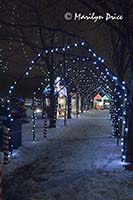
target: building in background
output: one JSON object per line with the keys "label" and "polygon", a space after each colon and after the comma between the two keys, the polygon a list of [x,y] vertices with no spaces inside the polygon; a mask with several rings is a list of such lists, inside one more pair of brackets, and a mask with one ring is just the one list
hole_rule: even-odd
{"label": "building in background", "polygon": [[110,100],[105,94],[103,97],[98,93],[94,98],[93,104],[93,108],[96,109],[101,110],[105,109],[109,109],[110,105]]}

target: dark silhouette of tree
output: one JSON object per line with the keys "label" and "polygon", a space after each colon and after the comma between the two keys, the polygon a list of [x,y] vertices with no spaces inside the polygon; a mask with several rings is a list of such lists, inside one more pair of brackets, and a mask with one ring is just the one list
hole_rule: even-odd
{"label": "dark silhouette of tree", "polygon": [[117,65],[116,70],[118,74],[122,79],[124,74],[124,73],[129,66],[130,68],[130,90],[129,103],[128,114],[129,112],[128,119],[128,132],[126,135],[126,150],[125,148],[126,157],[127,161],[133,162],[133,125],[132,127],[133,121],[133,55],[133,6],[133,2],[132,0],[128,1],[120,0],[116,1],[112,0],[107,1],[103,0],[96,0],[92,1],[82,0],[77,0],[89,9],[99,15],[104,15],[107,13],[113,14],[116,13],[123,15],[123,20],[116,23],[110,20],[104,20],[105,25],[107,26],[110,32],[112,41],[113,53],[113,59],[115,64]]}

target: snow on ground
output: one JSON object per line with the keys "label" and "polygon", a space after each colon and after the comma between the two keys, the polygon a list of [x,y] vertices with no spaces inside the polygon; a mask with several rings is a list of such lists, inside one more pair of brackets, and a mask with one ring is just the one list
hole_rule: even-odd
{"label": "snow on ground", "polygon": [[112,130],[111,123],[109,119],[107,111],[95,111],[93,110],[88,113],[82,114],[79,119],[75,119],[67,120],[67,126],[63,127],[63,120],[58,120],[57,124],[57,128],[51,129],[48,130],[48,135],[46,139],[43,138],[43,121],[38,119],[37,121],[36,136],[37,139],[35,143],[32,143],[32,123],[23,125],[23,146],[16,151],[10,162],[5,168],[5,200],[59,200],[127,200],[133,200],[133,171],[126,171],[123,165],[120,161],[121,152],[120,151],[120,146],[116,146],[116,140],[111,136]]}

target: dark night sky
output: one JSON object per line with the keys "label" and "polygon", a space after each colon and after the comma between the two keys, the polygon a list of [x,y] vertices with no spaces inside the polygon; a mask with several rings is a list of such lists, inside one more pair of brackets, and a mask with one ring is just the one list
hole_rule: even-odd
{"label": "dark night sky", "polygon": [[[65,20],[64,15],[67,12],[71,12],[73,16],[75,12],[79,12],[85,15],[93,12],[87,6],[83,5],[80,1],[76,0],[71,1],[69,0],[55,0],[47,1],[41,0],[37,1],[33,0],[25,1],[27,0],[19,1],[10,1],[6,0],[1,4],[0,23],[1,24],[0,29],[1,48],[1,52],[0,52],[3,64],[8,66],[8,70],[4,73],[0,72],[1,79],[0,82],[0,88],[6,91],[12,80],[13,80],[20,76],[29,63],[37,54],[33,51],[40,52],[43,48],[40,37],[38,32],[38,28],[33,28],[15,27],[4,25],[3,22],[4,21],[10,24],[16,24],[31,25],[40,23],[48,27],[57,29],[61,29],[74,34],[88,41],[91,47],[97,54],[105,59],[105,63],[112,69],[114,69],[114,64],[112,60],[112,48],[110,39],[110,35],[108,29],[105,25],[102,20],[95,23],[91,20],[74,21],[73,19],[69,21]],[[42,31],[42,36],[46,43],[46,47],[51,46],[50,42],[51,36],[51,32],[44,29]],[[31,81],[34,80],[38,80],[38,78],[30,78],[28,82],[25,81],[26,85],[28,84],[27,90],[32,87],[37,86],[37,81]],[[33,76],[42,76],[42,70],[39,71],[40,63],[33,72]],[[62,42],[62,33],[56,34],[56,39],[55,43],[60,45]],[[71,43],[77,40],[72,38],[66,35],[64,37],[64,41],[71,44]],[[94,1],[90,0],[85,2],[92,4],[94,4]],[[99,8],[99,4],[95,3],[96,8]],[[41,15],[41,19],[36,17]],[[115,21],[110,23],[117,23],[116,19]],[[44,65],[40,66],[44,70]],[[1,84],[4,83],[5,87]],[[24,83],[21,84],[24,86]]]}

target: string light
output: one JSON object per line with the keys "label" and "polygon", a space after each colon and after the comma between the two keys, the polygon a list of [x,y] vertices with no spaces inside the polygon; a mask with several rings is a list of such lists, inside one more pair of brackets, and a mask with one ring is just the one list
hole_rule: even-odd
{"label": "string light", "polygon": [[[111,89],[110,89],[109,85],[105,84],[107,82],[114,82],[115,80],[114,88],[115,95],[110,98],[115,100],[116,103],[117,101],[114,97],[118,95],[120,99],[123,99],[123,95],[124,95],[126,97],[127,96],[126,91],[125,83],[124,81],[120,83],[120,82],[116,76],[114,76],[112,72],[107,68],[101,65],[104,61],[105,60],[100,57],[97,57],[95,53],[90,49],[88,49],[88,50],[94,58],[94,59],[92,62],[92,64],[96,65],[94,70],[97,69],[95,70],[101,71],[100,80],[100,81],[102,80],[105,87],[107,91],[112,93]],[[39,53],[35,59],[31,61],[30,65],[25,72],[23,77],[22,78],[26,75],[27,77],[29,74],[29,70],[30,72],[33,68],[33,65],[43,56],[49,52],[53,53],[59,51],[65,51],[70,49],[73,48],[73,46],[67,45],[66,47],[60,48],[53,48],[44,50],[43,53]],[[115,119],[117,118],[118,122],[119,121],[122,119],[118,117],[121,115],[119,113],[121,109],[122,108],[119,108],[124,106],[120,104],[120,107],[116,106],[115,106],[116,112]],[[89,57],[87,57],[81,58],[77,57],[71,62],[75,63],[79,61],[83,61],[84,62],[89,60]],[[13,92],[14,87],[17,83],[17,81],[15,81],[13,85],[10,88],[8,92],[10,97],[12,94],[12,90]],[[81,42],[81,44],[74,43],[74,47],[79,47],[81,46],[83,47],[85,46],[85,42]],[[93,78],[95,77],[99,82],[99,78],[98,77],[94,71],[90,70],[90,73],[93,73]],[[84,78],[85,76],[85,74],[84,74],[83,79],[83,81],[80,80],[80,83],[84,82],[88,82],[88,80]],[[65,76],[68,77],[68,75],[67,73],[71,71],[71,68],[68,68],[68,70]],[[77,71],[77,73],[83,73],[81,72],[86,73],[83,71]],[[64,63],[68,63],[67,59]],[[60,64],[60,67],[64,66],[62,65],[64,64]],[[119,91],[117,93],[118,88],[115,87],[119,87]],[[126,92],[123,94],[123,90]],[[10,110],[10,107],[8,107],[8,110]],[[127,101],[127,98],[124,100]],[[113,115],[112,118],[113,119],[114,119]],[[114,124],[117,124],[117,120],[116,123]],[[86,67],[85,70],[87,70]],[[39,87],[38,90],[40,90]],[[76,73],[75,75],[77,76]],[[35,128],[34,125],[33,127]],[[34,133],[34,128],[33,131]],[[74,70],[73,71],[74,73]],[[49,75],[49,72],[48,73]],[[12,122],[12,119],[11,120]],[[118,128],[117,129],[118,131]],[[126,132],[126,129],[125,130]]]}

